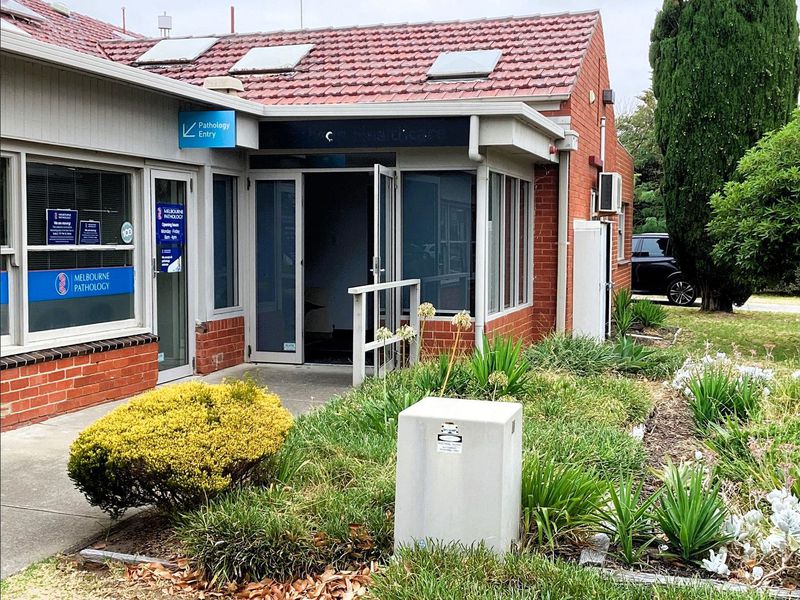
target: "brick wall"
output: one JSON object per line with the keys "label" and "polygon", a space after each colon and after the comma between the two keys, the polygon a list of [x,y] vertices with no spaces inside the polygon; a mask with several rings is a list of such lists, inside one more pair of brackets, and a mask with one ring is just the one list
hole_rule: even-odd
{"label": "brick wall", "polygon": [[238,316],[232,318],[210,321],[204,323],[196,329],[196,372],[200,374],[208,374],[244,362],[245,337],[244,332],[244,316]]}
{"label": "brick wall", "polygon": [[[602,90],[612,87],[609,77],[602,22],[598,22],[569,100],[563,102],[560,110],[542,113],[548,116],[571,116],[571,129],[579,133],[578,150],[570,154],[569,213],[567,264],[567,313],[566,324],[568,331],[572,327],[573,293],[574,230],[572,224],[574,220],[586,220],[591,218],[591,191],[596,189],[599,169],[590,164],[590,156],[600,157],[601,136],[600,132],[601,118],[606,117],[605,171],[621,172],[623,179],[623,198],[630,201],[626,211],[626,222],[628,226],[626,233],[626,257],[630,258],[633,210],[633,164],[630,156],[618,142],[615,124],[614,105],[604,105],[602,101]],[[612,278],[617,286],[630,284],[630,263],[617,264],[616,243],[614,239],[611,258],[612,266]],[[613,215],[602,215],[613,222],[612,235],[616,237],[617,217]],[[591,102],[592,92],[595,98]]]}
{"label": "brick wall", "polygon": [[[436,357],[442,353],[450,353],[455,340],[456,330],[452,325],[450,319],[445,319],[440,319],[428,320],[424,325],[424,329],[422,339],[422,350],[424,358]],[[469,331],[461,332],[458,352],[462,354],[471,354],[475,346],[475,342],[474,321],[473,326]]]}
{"label": "brick wall", "polygon": [[3,369],[0,373],[0,427],[5,430],[24,424],[40,421],[48,417],[108,401],[126,398],[155,387],[158,376],[158,345],[155,340],[149,343],[35,363],[22,366]]}

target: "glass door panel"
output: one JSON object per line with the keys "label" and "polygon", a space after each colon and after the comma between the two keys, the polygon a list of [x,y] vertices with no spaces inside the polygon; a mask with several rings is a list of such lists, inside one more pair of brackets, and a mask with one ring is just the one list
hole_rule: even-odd
{"label": "glass door panel", "polygon": [[255,332],[252,359],[258,361],[296,363],[302,363],[302,313],[300,309],[302,298],[302,251],[299,225],[300,205],[298,201],[299,179],[277,179],[273,180],[255,180],[255,320]]}
{"label": "glass door panel", "polygon": [[[394,169],[375,164],[374,170],[375,184],[374,183],[373,238],[374,255],[372,263],[373,284],[396,280],[395,271],[396,213]],[[373,331],[377,332],[378,328],[385,327],[395,332],[399,325],[399,292],[394,289],[373,293]],[[373,364],[382,370],[391,370],[395,367],[396,346],[392,345],[383,350],[374,350]]]}
{"label": "glass door panel", "polygon": [[155,238],[154,278],[156,329],[159,339],[158,365],[159,369],[159,383],[190,375],[193,371],[191,363],[193,348],[189,325],[189,274],[187,253],[189,228],[187,222],[189,175],[162,176],[154,175],[152,179],[152,189]]}

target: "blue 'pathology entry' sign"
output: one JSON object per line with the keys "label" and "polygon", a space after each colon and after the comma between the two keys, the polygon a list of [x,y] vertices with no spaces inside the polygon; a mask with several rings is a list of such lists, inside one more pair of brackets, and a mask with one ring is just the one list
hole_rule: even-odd
{"label": "blue 'pathology entry' sign", "polygon": [[47,236],[46,240],[48,245],[73,245],[77,244],[77,236],[78,214],[77,210],[71,209],[46,209],[47,229]]}
{"label": "blue 'pathology entry' sign", "polygon": [[178,134],[179,148],[236,148],[236,116],[234,110],[224,110],[222,111],[188,111],[179,113]]}

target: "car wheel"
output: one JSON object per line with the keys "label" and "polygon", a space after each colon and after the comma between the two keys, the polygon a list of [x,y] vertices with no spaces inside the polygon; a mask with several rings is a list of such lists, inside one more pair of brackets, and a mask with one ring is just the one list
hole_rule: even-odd
{"label": "car wheel", "polygon": [[679,306],[689,306],[695,301],[697,294],[694,286],[686,280],[678,279],[669,284],[667,295],[668,301],[672,304]]}

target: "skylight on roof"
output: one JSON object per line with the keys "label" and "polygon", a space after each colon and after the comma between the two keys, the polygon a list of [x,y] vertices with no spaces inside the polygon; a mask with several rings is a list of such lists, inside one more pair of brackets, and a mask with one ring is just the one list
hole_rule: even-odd
{"label": "skylight on roof", "polygon": [[240,60],[231,67],[230,73],[275,73],[293,71],[296,66],[311,50],[315,46],[312,44],[297,44],[280,46],[258,47],[251,48]]}
{"label": "skylight on roof", "polygon": [[43,16],[15,0],[0,0],[0,12],[9,14],[26,19],[40,21],[45,20]]}
{"label": "skylight on roof", "polygon": [[468,79],[488,76],[494,69],[502,54],[501,50],[475,50],[471,51],[441,52],[427,73],[428,77],[434,79]]}
{"label": "skylight on roof", "polygon": [[202,54],[217,42],[218,38],[212,37],[205,37],[201,38],[162,39],[138,58],[136,62],[140,64],[156,64],[179,63],[191,62]]}

